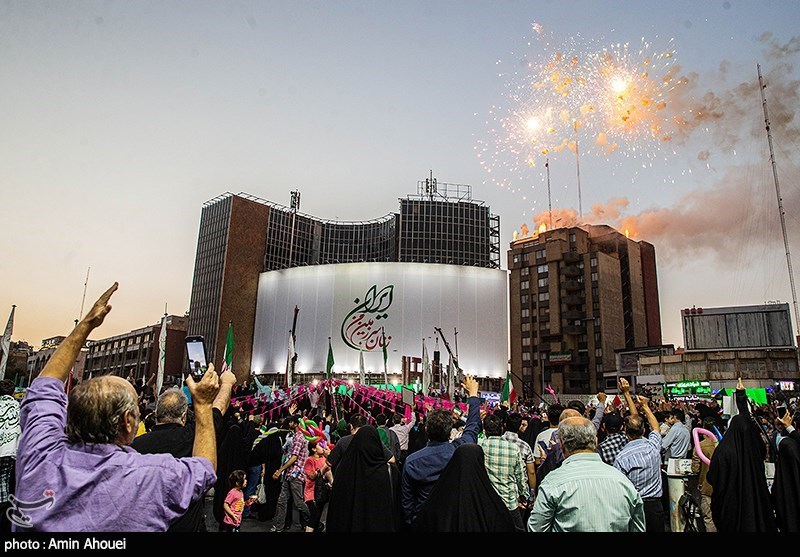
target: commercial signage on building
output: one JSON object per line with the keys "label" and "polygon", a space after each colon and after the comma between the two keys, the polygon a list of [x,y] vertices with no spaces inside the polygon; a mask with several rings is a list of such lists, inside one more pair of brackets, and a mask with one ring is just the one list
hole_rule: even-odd
{"label": "commercial signage on building", "polygon": [[668,398],[682,396],[687,396],[712,397],[712,392],[710,382],[706,381],[682,381],[684,382],[666,383],[664,389],[665,394]]}
{"label": "commercial signage on building", "polygon": [[548,362],[552,364],[556,363],[559,364],[564,364],[572,362],[572,352],[551,352],[548,357]]}

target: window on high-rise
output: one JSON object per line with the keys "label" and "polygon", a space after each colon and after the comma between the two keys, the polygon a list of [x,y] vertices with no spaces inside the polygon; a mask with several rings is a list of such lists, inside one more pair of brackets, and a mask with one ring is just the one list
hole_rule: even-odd
{"label": "window on high-rise", "polygon": [[594,283],[595,282],[598,280],[598,274],[597,272],[593,272],[592,274],[591,272],[591,279]]}
{"label": "window on high-rise", "polygon": [[530,316],[530,312],[529,308],[523,308],[521,311],[521,316],[522,318],[526,318]]}
{"label": "window on high-rise", "polygon": [[543,274],[548,272],[548,264],[538,265],[537,270],[538,274]]}
{"label": "window on high-rise", "polygon": [[590,257],[590,266],[593,267],[597,267],[598,261],[596,257],[592,257],[591,259]]}
{"label": "window on high-rise", "polygon": [[530,283],[528,280],[524,280],[520,282],[520,286],[521,290],[528,290],[530,287]]}
{"label": "window on high-rise", "polygon": [[538,287],[540,287],[540,288],[548,286],[549,282],[549,277],[544,277],[546,278],[542,278],[538,279]]}
{"label": "window on high-rise", "polygon": [[535,252],[535,255],[536,259],[543,259],[545,256],[546,252],[544,249],[540,249]]}
{"label": "window on high-rise", "polygon": [[540,292],[538,295],[538,300],[541,302],[550,300],[549,299],[549,292]]}

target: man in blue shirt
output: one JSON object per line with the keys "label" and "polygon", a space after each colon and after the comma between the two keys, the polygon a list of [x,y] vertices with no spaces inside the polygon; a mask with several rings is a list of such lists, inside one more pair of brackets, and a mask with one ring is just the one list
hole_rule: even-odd
{"label": "man in blue shirt", "polygon": [[670,426],[669,430],[662,440],[662,446],[665,451],[664,459],[664,463],[668,462],[669,458],[684,459],[687,457],[691,435],[689,429],[684,425],[685,415],[684,411],[676,408],[672,410],[670,416],[667,417],[667,422]]}
{"label": "man in blue shirt", "polygon": [[450,434],[454,421],[453,413],[443,409],[432,410],[427,414],[425,428],[429,440],[427,446],[407,456],[402,475],[402,503],[404,519],[407,524],[411,525],[428,497],[435,483],[449,462],[457,447],[465,443],[477,443],[477,436],[481,428],[480,411],[481,400],[478,396],[478,382],[471,376],[466,376],[463,385],[468,394],[468,419],[461,436],[450,443]]}

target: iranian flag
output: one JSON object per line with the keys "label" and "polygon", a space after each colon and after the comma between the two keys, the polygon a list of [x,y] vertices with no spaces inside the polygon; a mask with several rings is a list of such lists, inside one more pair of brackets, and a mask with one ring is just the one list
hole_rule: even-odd
{"label": "iranian flag", "polygon": [[222,367],[221,374],[227,371],[231,371],[233,374],[233,362],[234,340],[233,335],[232,322],[229,322],[229,325],[224,355],[224,359]]}
{"label": "iranian flag", "polygon": [[511,377],[509,372],[506,378],[501,395],[501,402],[507,402],[510,407],[514,402],[516,398],[516,394]]}

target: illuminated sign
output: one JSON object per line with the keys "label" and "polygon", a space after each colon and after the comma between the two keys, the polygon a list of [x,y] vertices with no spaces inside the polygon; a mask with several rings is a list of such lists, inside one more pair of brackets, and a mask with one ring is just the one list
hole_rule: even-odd
{"label": "illuminated sign", "polygon": [[[404,357],[421,358],[424,338],[430,355],[435,346],[434,327],[441,327],[454,347],[458,347],[459,364],[465,372],[484,377],[505,378],[508,366],[508,284],[507,271],[457,265],[384,262],[371,262],[305,266],[260,273],[253,340],[251,367],[263,373],[285,373],[287,353],[295,306],[299,308],[297,319],[295,349],[297,360],[295,370],[299,373],[319,373],[326,369],[329,339],[335,359],[334,374],[357,374],[363,357],[365,371],[381,382],[384,371],[384,343],[386,347],[386,367],[390,374],[400,374]],[[447,352],[442,348],[442,357],[447,360]],[[454,328],[458,330],[457,343],[454,336]]]}
{"label": "illuminated sign", "polygon": [[782,391],[794,391],[795,389],[795,383],[792,381],[779,381],[779,386]]}
{"label": "illuminated sign", "polygon": [[712,392],[710,384],[708,381],[682,381],[684,382],[668,383],[663,387],[666,397],[691,396],[706,397],[710,398],[712,396]]}

